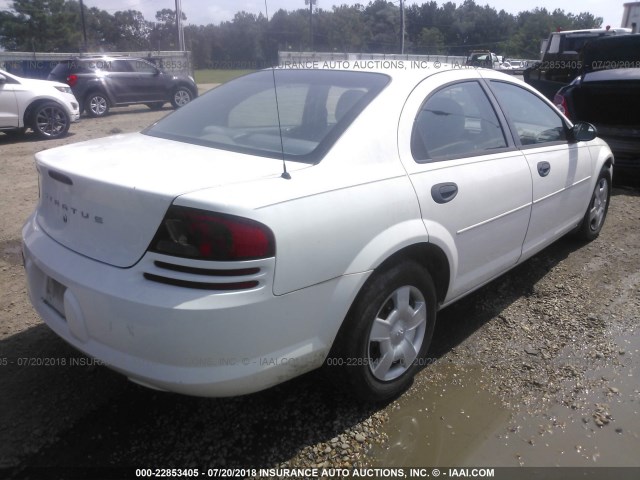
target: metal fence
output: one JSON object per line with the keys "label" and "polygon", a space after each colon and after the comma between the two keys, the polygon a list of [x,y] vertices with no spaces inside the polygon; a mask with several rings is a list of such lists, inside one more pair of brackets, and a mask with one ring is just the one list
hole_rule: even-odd
{"label": "metal fence", "polygon": [[60,62],[75,58],[104,55],[108,56],[135,57],[143,58],[153,63],[165,71],[193,75],[193,66],[191,60],[191,52],[177,51],[150,51],[128,52],[105,52],[81,54],[75,53],[17,52],[8,52],[0,51],[0,68],[16,75],[28,78],[46,79],[51,70]]}
{"label": "metal fence", "polygon": [[317,62],[347,62],[366,61],[370,60],[379,62],[392,61],[427,62],[439,62],[445,64],[453,64],[464,65],[466,58],[465,56],[444,55],[439,54],[431,55],[399,54],[354,53],[320,52],[305,52],[279,51],[279,65],[284,66],[288,64],[305,64]]}

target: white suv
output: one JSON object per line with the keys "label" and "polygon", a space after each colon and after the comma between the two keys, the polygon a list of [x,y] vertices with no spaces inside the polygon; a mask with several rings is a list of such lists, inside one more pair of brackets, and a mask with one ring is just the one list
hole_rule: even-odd
{"label": "white suv", "polygon": [[38,136],[44,139],[50,139],[59,138],[67,134],[71,123],[78,122],[80,118],[79,105],[69,86],[64,84],[50,81],[22,78],[0,70],[0,131],[9,134],[20,134],[30,127]]}

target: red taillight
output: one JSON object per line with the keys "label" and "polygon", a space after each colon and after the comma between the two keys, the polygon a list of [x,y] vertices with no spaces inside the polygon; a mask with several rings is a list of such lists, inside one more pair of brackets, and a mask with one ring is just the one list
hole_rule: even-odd
{"label": "red taillight", "polygon": [[71,87],[75,86],[78,80],[78,79],[77,75],[73,74],[72,74],[67,77],[67,84]]}
{"label": "red taillight", "polygon": [[177,206],[171,206],[167,212],[150,246],[151,251],[169,255],[205,260],[224,261],[250,260],[271,257],[275,255],[275,241],[272,231],[265,225],[254,220],[236,216]]}
{"label": "red taillight", "polygon": [[566,100],[564,96],[559,94],[555,94],[554,99],[554,103],[557,107],[565,116],[569,117],[568,112],[568,110]]}

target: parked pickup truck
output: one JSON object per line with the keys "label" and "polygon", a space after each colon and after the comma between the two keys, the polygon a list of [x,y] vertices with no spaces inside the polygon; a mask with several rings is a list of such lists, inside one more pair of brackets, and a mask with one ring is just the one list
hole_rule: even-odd
{"label": "parked pickup truck", "polygon": [[589,29],[554,32],[550,34],[549,38],[542,43],[541,54],[541,61],[523,72],[525,82],[531,85],[551,100],[559,88],[568,84],[583,71],[584,62],[580,54],[585,45],[603,37],[626,35],[631,33],[631,29],[625,28],[606,28],[602,29]]}
{"label": "parked pickup truck", "polygon": [[573,122],[586,121],[596,126],[599,136],[608,143],[614,155],[616,173],[636,178],[640,171],[640,68],[617,68],[615,69],[595,70],[581,75],[557,92],[553,101]]}
{"label": "parked pickup truck", "polygon": [[469,53],[467,58],[466,65],[469,66],[487,68],[498,70],[500,69],[500,60],[496,54],[487,50],[474,50]]}

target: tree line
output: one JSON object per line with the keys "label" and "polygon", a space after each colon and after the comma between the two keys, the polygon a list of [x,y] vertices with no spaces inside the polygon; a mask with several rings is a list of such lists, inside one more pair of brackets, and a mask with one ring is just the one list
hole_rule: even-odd
{"label": "tree line", "polygon": [[[312,16],[308,8],[291,11],[279,10],[269,16],[238,11],[232,20],[217,24],[184,26],[185,47],[191,51],[195,69],[220,65],[267,65],[276,62],[278,51],[309,51],[367,53],[400,53],[402,24],[399,4],[384,0],[374,0],[365,5],[338,5],[330,9],[314,8]],[[134,10],[118,11],[113,14],[96,7],[83,9],[87,37],[84,41],[80,3],[76,0],[13,0],[11,9],[0,11],[0,44],[6,51],[75,52],[177,50],[176,14],[174,10],[164,9],[157,12],[154,20],[146,20],[141,12]],[[557,8],[551,12],[544,8],[537,8],[514,15],[485,5],[480,7],[474,0],[464,0],[460,5],[450,1],[439,5],[436,0],[404,7],[404,53],[466,55],[470,50],[488,49],[505,56],[520,58],[538,58],[540,41],[552,31],[600,27],[603,19],[585,11],[576,15]],[[188,17],[183,13],[183,25]]]}

